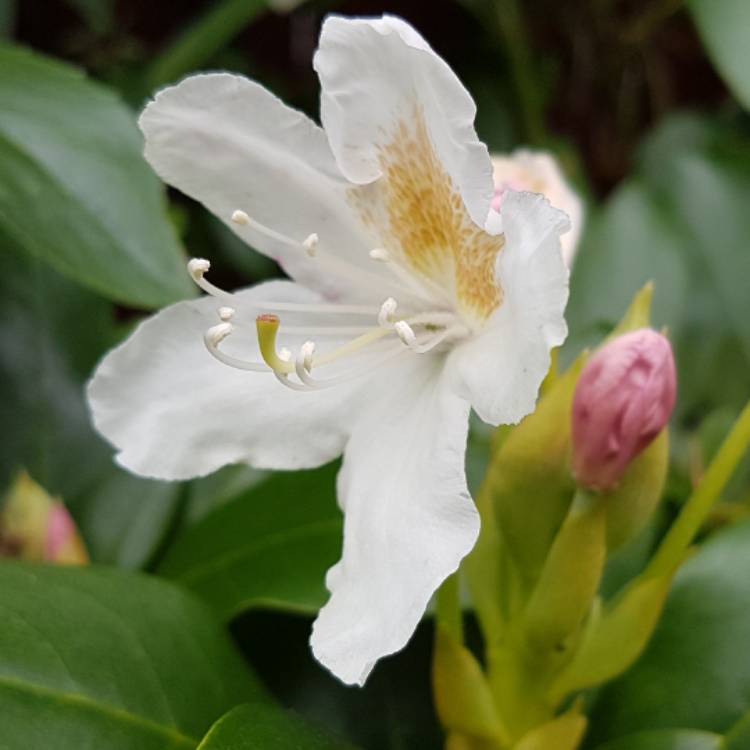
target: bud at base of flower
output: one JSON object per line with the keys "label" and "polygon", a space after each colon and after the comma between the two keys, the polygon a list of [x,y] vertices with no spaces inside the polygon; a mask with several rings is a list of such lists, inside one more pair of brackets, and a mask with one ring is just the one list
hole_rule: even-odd
{"label": "bud at base of flower", "polygon": [[573,473],[579,485],[593,491],[609,491],[616,487],[630,464],[662,431],[671,416],[676,401],[676,372],[671,346],[664,336],[650,329],[640,329],[619,337],[606,345],[594,355],[582,372],[576,390],[572,409]]}
{"label": "bud at base of flower", "polygon": [[29,561],[62,564],[88,564],[89,558],[74,522],[64,505],[51,497],[45,490],[22,471],[11,486],[0,517],[0,555]]}

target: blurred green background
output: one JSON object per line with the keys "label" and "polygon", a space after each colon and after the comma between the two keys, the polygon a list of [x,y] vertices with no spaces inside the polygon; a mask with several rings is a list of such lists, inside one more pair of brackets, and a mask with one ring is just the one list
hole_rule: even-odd
{"label": "blurred green background", "polygon": [[[179,485],[140,480],[116,468],[111,450],[90,427],[81,389],[100,356],[127,333],[143,313],[193,293],[182,265],[186,255],[212,258],[212,278],[221,286],[248,285],[280,273],[272,262],[246,248],[205,210],[174,191],[166,195],[141,158],[136,114],[153,91],[195,70],[228,69],[255,78],[296,108],[317,117],[318,83],[310,64],[322,18],[330,12],[358,15],[397,13],[412,23],[456,71],[478,103],[478,134],[497,153],[524,145],[553,151],[587,204],[586,231],[573,271],[568,319],[571,331],[562,361],[600,339],[621,316],[633,294],[648,280],[656,281],[655,325],[667,327],[676,349],[681,384],[665,519],[687,495],[750,392],[750,4],[741,0],[570,0],[450,0],[383,2],[305,2],[246,0],[163,2],[137,0],[0,0],[0,393],[0,482],[6,486],[21,467],[68,504],[95,562],[159,573],[198,592],[231,624],[232,634],[256,670],[281,701],[368,749],[437,748],[440,738],[429,695],[430,624],[424,624],[406,651],[383,662],[363,691],[343,688],[314,663],[307,647],[310,617],[324,599],[323,571],[337,558],[341,531],[333,492],[335,467],[278,478],[234,466],[206,479]],[[712,521],[718,527],[750,510],[750,467],[746,463]],[[472,434],[468,467],[474,487],[482,475],[489,434],[479,424]],[[636,553],[623,566],[639,565]]]}

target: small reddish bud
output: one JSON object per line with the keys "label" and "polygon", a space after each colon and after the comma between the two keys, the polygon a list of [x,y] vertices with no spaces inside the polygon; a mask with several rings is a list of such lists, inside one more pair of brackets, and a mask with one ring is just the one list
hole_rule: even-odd
{"label": "small reddish bud", "polygon": [[671,346],[666,337],[650,329],[640,329],[617,338],[597,352],[584,369],[577,384],[572,413],[573,471],[578,484],[591,490],[606,491],[615,487],[630,464],[657,436],[669,421],[676,401],[676,372]]}

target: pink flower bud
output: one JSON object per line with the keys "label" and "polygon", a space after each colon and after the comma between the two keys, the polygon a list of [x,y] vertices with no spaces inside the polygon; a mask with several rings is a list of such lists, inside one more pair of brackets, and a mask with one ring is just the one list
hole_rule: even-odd
{"label": "pink flower bud", "polygon": [[605,491],[615,488],[633,459],[653,441],[669,421],[676,401],[676,371],[670,343],[664,336],[650,329],[641,329],[617,338],[597,352],[584,369],[577,384],[572,413],[573,471],[578,484],[589,489]]}
{"label": "pink flower bud", "polygon": [[81,540],[74,522],[64,505],[59,502],[54,502],[50,508],[47,523],[44,556],[46,561],[62,564],[87,564],[88,556]]}

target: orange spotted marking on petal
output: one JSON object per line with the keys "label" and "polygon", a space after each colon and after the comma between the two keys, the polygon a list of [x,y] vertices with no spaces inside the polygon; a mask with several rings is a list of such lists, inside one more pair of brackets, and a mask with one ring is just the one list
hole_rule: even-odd
{"label": "orange spotted marking on petal", "polygon": [[413,271],[440,286],[455,302],[460,311],[480,320],[487,319],[502,302],[502,292],[495,278],[495,261],[504,244],[504,237],[490,235],[472,221],[456,186],[440,161],[432,142],[422,112],[418,109],[412,118],[401,122],[380,149],[380,160],[383,176],[373,184],[351,190],[351,198],[363,219],[380,237],[383,245],[389,253]]}

